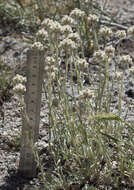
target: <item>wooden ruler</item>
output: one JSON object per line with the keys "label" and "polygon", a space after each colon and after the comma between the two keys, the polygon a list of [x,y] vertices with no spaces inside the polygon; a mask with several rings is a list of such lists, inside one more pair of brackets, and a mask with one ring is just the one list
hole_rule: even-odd
{"label": "wooden ruler", "polygon": [[24,115],[23,120],[22,133],[21,144],[20,159],[19,166],[19,170],[24,176],[29,177],[34,177],[36,174],[36,164],[33,152],[32,145],[36,142],[37,142],[39,134],[40,113],[41,102],[42,86],[43,81],[44,61],[44,52],[36,49],[32,49],[27,52],[27,66],[26,64],[27,70],[27,80],[25,97],[24,98],[26,106],[26,110],[25,110],[28,117],[26,119],[26,115]]}

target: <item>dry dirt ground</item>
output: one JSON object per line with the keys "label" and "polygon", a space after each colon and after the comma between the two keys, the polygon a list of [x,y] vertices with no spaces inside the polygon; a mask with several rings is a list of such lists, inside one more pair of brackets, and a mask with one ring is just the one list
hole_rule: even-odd
{"label": "dry dirt ground", "polygon": [[[12,149],[12,144],[9,139],[15,136],[15,134],[20,134],[21,126],[21,119],[17,101],[16,97],[12,96],[10,100],[3,103],[4,113],[4,121],[0,117],[0,190],[35,190],[34,186],[38,186],[38,181],[36,178],[31,180],[24,179],[17,175],[16,174],[16,170],[18,166],[19,156],[19,151]],[[134,0],[109,0],[109,6],[108,4],[109,13],[112,14],[115,19],[122,25],[127,26],[134,25]],[[16,64],[20,61],[20,57],[16,58],[22,50],[24,57],[27,45],[23,44],[19,45],[19,41],[14,43],[13,42],[9,35],[9,40],[6,44],[6,48],[10,44],[9,48],[1,49],[5,47],[2,43],[4,44],[5,42],[0,41],[0,52],[4,58],[6,63],[10,63],[11,62],[10,58],[13,59],[15,60]],[[40,126],[41,126],[40,134],[41,142],[43,142],[45,147],[46,145],[47,140],[47,133],[46,129],[48,121],[47,110],[45,103],[45,96],[42,101],[41,114],[41,122]],[[125,97],[131,104],[131,108],[129,108],[130,120],[134,120],[134,88],[133,84],[126,83],[126,89],[131,89],[130,93]],[[134,60],[134,51],[128,41],[124,42],[122,51],[130,53]],[[1,26],[1,31],[6,29]],[[7,55],[11,56],[7,60]],[[16,44],[15,48],[13,44]],[[14,47],[11,50],[11,46]]]}
{"label": "dry dirt ground", "polygon": [[119,21],[123,24],[127,25],[134,24],[134,1],[132,0],[109,0],[108,7],[112,8],[110,9],[112,14],[115,15],[118,20]]}

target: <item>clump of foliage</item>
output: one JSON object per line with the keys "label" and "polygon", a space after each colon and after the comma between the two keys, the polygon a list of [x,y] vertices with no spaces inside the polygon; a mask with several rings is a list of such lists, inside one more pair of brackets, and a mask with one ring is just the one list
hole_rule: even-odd
{"label": "clump of foliage", "polygon": [[[35,41],[32,48],[36,48],[41,50],[45,50],[45,76],[48,80],[44,84],[44,91],[46,95],[49,112],[49,145],[48,149],[50,157],[53,161],[52,166],[44,171],[43,166],[40,161],[40,157],[35,152],[37,163],[39,164],[44,184],[44,189],[53,190],[76,190],[80,189],[84,190],[89,189],[120,189],[133,187],[134,169],[134,157],[133,153],[134,135],[133,123],[129,123],[126,119],[128,115],[123,116],[123,110],[122,103],[124,87],[124,79],[128,65],[132,65],[132,58],[128,55],[121,55],[120,51],[120,40],[128,35],[125,31],[118,31],[116,34],[111,28],[100,23],[105,6],[105,0],[101,9],[97,9],[91,0],[83,1],[74,1],[78,5],[66,15],[64,15],[59,19],[55,17],[50,18],[41,18],[40,30],[37,32]],[[119,44],[117,47],[112,46],[113,39],[119,39]],[[91,72],[92,65],[96,65],[96,70]],[[134,33],[131,29],[132,39]],[[134,69],[131,68],[132,76]],[[114,93],[116,89],[116,97]]]}
{"label": "clump of foliage", "polygon": [[63,1],[57,0],[58,1],[52,0],[40,0],[36,1],[32,0],[11,0],[13,1],[7,0],[1,0],[0,3],[0,11],[1,21],[12,23],[14,23],[15,28],[18,29],[20,30],[18,31],[28,32],[37,31],[37,30],[40,25],[45,16],[46,17],[59,19],[63,14],[67,13],[71,10],[72,10],[74,6],[78,4],[78,2],[74,0],[61,0]]}

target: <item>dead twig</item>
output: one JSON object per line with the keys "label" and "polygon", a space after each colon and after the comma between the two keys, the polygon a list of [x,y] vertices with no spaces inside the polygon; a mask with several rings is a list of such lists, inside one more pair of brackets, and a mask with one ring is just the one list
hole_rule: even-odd
{"label": "dead twig", "polygon": [[104,24],[117,27],[118,28],[124,30],[128,30],[128,27],[117,23],[107,21],[103,20],[100,20],[100,23],[103,24]]}

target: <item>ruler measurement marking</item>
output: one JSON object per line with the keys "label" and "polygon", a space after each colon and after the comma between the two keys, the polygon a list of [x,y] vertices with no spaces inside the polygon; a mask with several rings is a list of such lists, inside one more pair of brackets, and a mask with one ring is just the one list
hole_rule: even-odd
{"label": "ruler measurement marking", "polygon": [[[31,93],[31,104],[34,104],[30,106],[30,108],[33,108],[31,109],[35,111],[33,111],[29,110],[28,110],[31,120],[35,121],[36,113],[36,106],[34,105],[37,101],[38,97],[37,85],[38,83],[38,77],[37,77],[39,73],[39,64],[37,64],[38,60],[37,58],[38,58],[37,56],[33,56],[32,58],[33,62],[32,63],[30,67],[29,65],[29,74],[30,73],[29,78],[30,79],[29,82],[29,96]],[[30,71],[32,71],[31,73]]]}
{"label": "ruler measurement marking", "polygon": [[34,176],[36,172],[35,162],[34,157],[31,146],[28,146],[26,140],[27,142],[24,132],[26,129],[29,130],[30,134],[30,136],[32,136],[33,143],[37,141],[39,133],[39,127],[40,113],[41,97],[43,78],[43,72],[44,66],[43,68],[44,56],[44,52],[43,52],[36,50],[31,50],[28,52],[27,59],[27,78],[26,93],[25,97],[26,109],[29,120],[29,129],[27,129],[27,122],[28,121],[24,120],[22,135],[22,144],[20,160],[20,168],[21,172],[30,177]]}

